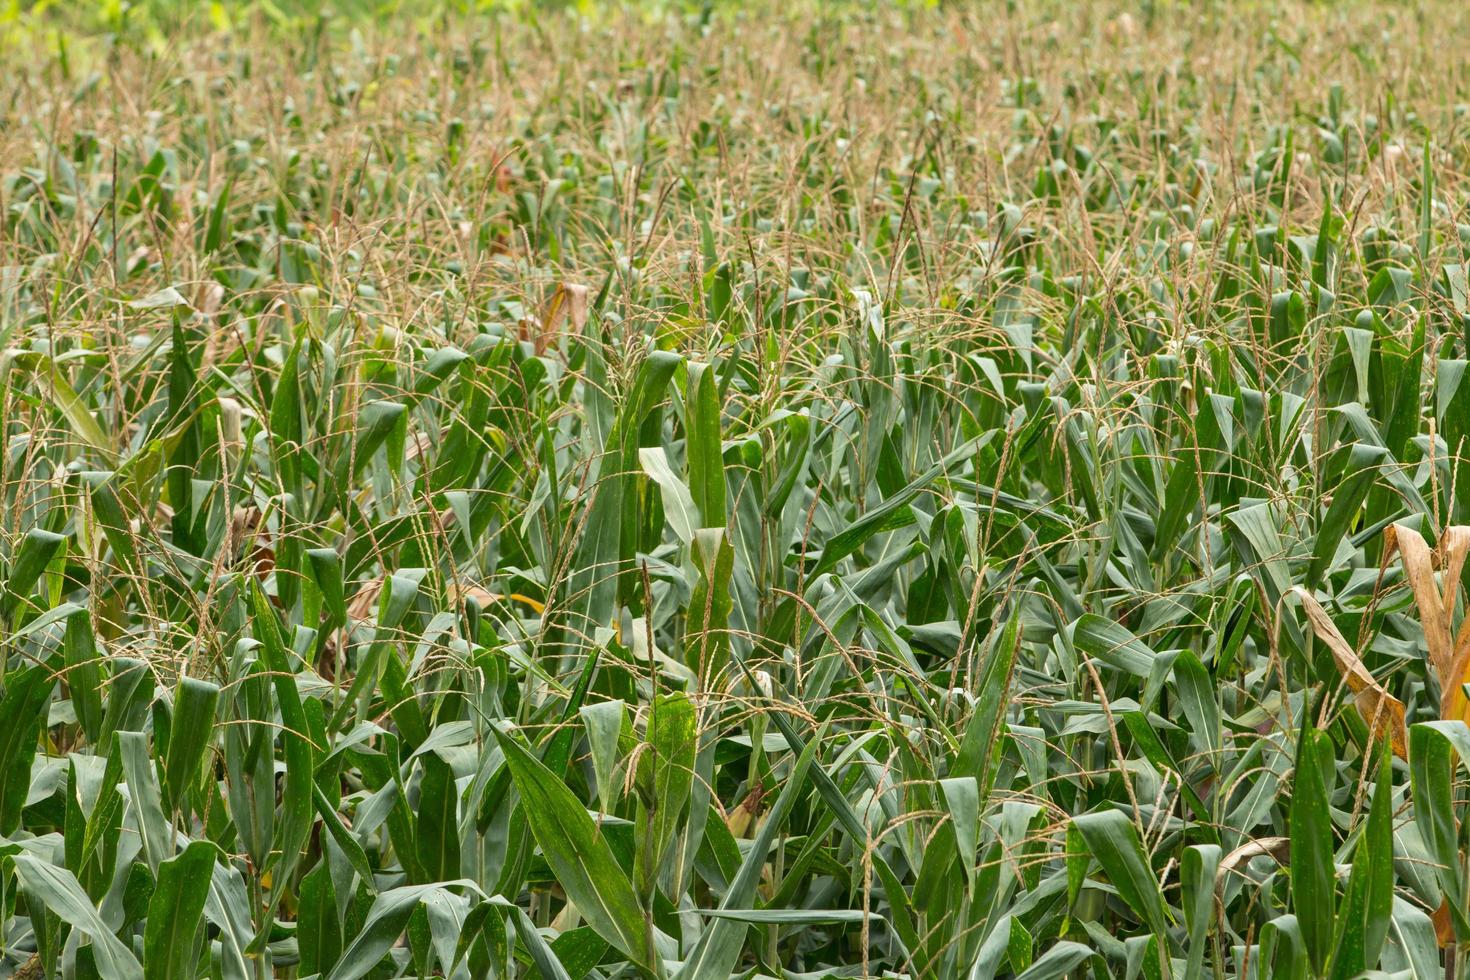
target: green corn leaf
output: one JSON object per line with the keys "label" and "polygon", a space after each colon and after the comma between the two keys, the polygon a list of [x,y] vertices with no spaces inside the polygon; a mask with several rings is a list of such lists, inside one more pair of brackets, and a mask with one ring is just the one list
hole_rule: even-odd
{"label": "green corn leaf", "polygon": [[117,748],[127,784],[131,808],[141,837],[143,854],[149,867],[156,875],[159,865],[173,856],[175,848],[175,837],[172,825],[163,812],[162,797],[154,764],[150,757],[148,736],[142,732],[124,731],[117,733]]}
{"label": "green corn leaf", "polygon": [[1321,974],[1331,953],[1332,929],[1336,908],[1333,835],[1330,819],[1329,775],[1332,771],[1333,751],[1329,735],[1319,730],[1309,729],[1301,734],[1292,788],[1290,873],[1293,895],[1293,905],[1303,941],[1314,970]]}
{"label": "green corn leaf", "polygon": [[78,438],[109,462],[118,458],[104,429],[81,396],[76,392],[53,358],[33,351],[10,355],[15,365],[30,372],[49,403],[58,411]]}
{"label": "green corn leaf", "polygon": [[280,864],[279,876],[286,879],[299,860],[301,851],[312,825],[314,756],[308,733],[309,728],[295,681],[295,674],[282,641],[277,616],[258,584],[251,584],[250,624],[259,643],[265,664],[271,672],[277,707],[282,721],[281,737],[285,751],[286,766],[279,818],[275,821],[274,860]]}
{"label": "green corn leaf", "polygon": [[340,958],[343,941],[336,900],[335,886],[326,860],[318,862],[302,879],[298,892],[298,927],[297,940],[301,972],[306,975],[323,974],[331,971]]}
{"label": "green corn leaf", "polygon": [[600,802],[603,810],[611,810],[616,802],[614,794],[614,781],[619,740],[623,732],[626,716],[626,703],[620,700],[611,700],[582,706],[579,711],[586,733]]}
{"label": "green corn leaf", "polygon": [[156,888],[150,901],[144,940],[144,963],[148,977],[163,980],[191,980],[197,973],[196,961],[199,949],[199,929],[208,893],[217,847],[208,841],[195,841],[173,858],[159,864]]}
{"label": "green corn leaf", "polygon": [[1354,851],[1352,869],[1343,903],[1335,922],[1334,943],[1330,975],[1334,978],[1354,977],[1377,965],[1389,930],[1394,896],[1393,865],[1394,852],[1393,831],[1392,774],[1387,746],[1380,746],[1379,776],[1365,824]]}
{"label": "green corn leaf", "polygon": [[504,754],[536,840],[557,878],[590,926],[636,964],[650,970],[656,956],[650,930],[628,878],[619,867],[605,839],[598,832],[587,812],[565,784],[510,736],[494,729],[495,737]]}
{"label": "green corn leaf", "polygon": [[1450,722],[1421,722],[1410,727],[1409,752],[1414,818],[1434,867],[1435,877],[1448,902],[1456,937],[1470,936],[1470,921],[1466,920],[1463,883],[1459,872],[1460,853],[1458,843],[1460,828],[1456,813],[1453,773],[1456,768],[1456,759],[1470,767],[1470,731],[1462,722]]}
{"label": "green corn leaf", "polygon": [[1076,816],[1072,822],[1080,831],[1089,849],[1127,905],[1143,919],[1155,936],[1167,937],[1169,917],[1157,879],[1151,869],[1134,825],[1122,811],[1110,809]]}
{"label": "green corn leaf", "polygon": [[43,665],[37,664],[26,669],[12,672],[6,677],[3,697],[0,701],[0,717],[6,720],[0,728],[0,835],[9,836],[18,828],[31,783],[32,763],[54,685],[53,673]]}
{"label": "green corn leaf", "polygon": [[1181,879],[1183,887],[1183,901],[1182,905],[1187,932],[1187,960],[1184,972],[1184,980],[1199,980],[1204,974],[1205,957],[1208,952],[1208,936],[1214,924],[1216,893],[1216,878],[1222,856],[1221,850],[1217,845],[1196,845],[1187,849],[1181,861]]}
{"label": "green corn leaf", "polygon": [[108,927],[71,872],[48,864],[28,854],[14,856],[15,869],[23,887],[55,915],[91,940],[96,963],[101,975],[119,980],[142,980],[144,972],[133,953]]}
{"label": "green corn leaf", "polygon": [[170,812],[178,811],[184,804],[185,792],[199,780],[199,770],[207,748],[212,740],[219,689],[215,684],[192,677],[181,677],[176,691],[167,754],[163,768],[167,806]]}
{"label": "green corn leaf", "polygon": [[416,822],[418,859],[428,879],[434,881],[450,880],[460,874],[460,844],[458,832],[458,796],[453,773],[448,764],[431,751],[420,758],[423,777],[420,783]]}
{"label": "green corn leaf", "polygon": [[478,887],[466,879],[437,883],[404,886],[383,891],[374,900],[357,934],[327,975],[328,980],[359,980],[373,971],[407,927],[410,919],[421,904],[453,887],[463,888],[476,895]]}
{"label": "green corn leaf", "polygon": [[686,413],[688,484],[700,517],[697,527],[724,527],[726,523],[726,482],[721,435],[721,412],[718,377],[710,365],[692,361],[688,364],[688,388]]}
{"label": "green corn leaf", "polygon": [[24,535],[9,568],[4,585],[5,612],[9,613],[27,599],[46,568],[64,544],[65,539],[60,535],[35,527]]}
{"label": "green corn leaf", "polygon": [[662,447],[645,447],[637,450],[642,471],[659,486],[662,496],[665,518],[680,540],[687,545],[693,540],[698,521],[694,501],[688,488],[672,469]]}
{"label": "green corn leaf", "polygon": [[[750,906],[773,843],[791,809],[806,791],[806,775],[810,771],[818,740],[813,739],[801,752],[792,768],[791,775],[725,893],[720,908],[726,912]],[[740,915],[732,914],[718,919],[705,931],[677,974],[680,980],[702,980],[707,977],[727,977],[736,966],[744,943],[746,928]]]}

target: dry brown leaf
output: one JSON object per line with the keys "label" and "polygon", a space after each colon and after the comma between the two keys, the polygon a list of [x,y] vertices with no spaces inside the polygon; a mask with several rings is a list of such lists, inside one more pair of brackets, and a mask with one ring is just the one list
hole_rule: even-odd
{"label": "dry brown leaf", "polygon": [[[1447,720],[1462,720],[1470,722],[1470,702],[1465,695],[1465,684],[1470,681],[1470,615],[1462,621],[1458,635],[1454,638],[1449,681],[1441,686],[1441,718]],[[1450,628],[1457,598],[1459,582],[1470,548],[1470,526],[1458,525],[1446,529],[1441,545],[1442,559],[1443,607],[1446,630]]]}
{"label": "dry brown leaf", "polygon": [[428,453],[430,447],[428,437],[425,433],[415,431],[410,433],[406,444],[404,458],[406,462],[416,460]]}
{"label": "dry brown leaf", "polygon": [[1454,941],[1454,929],[1448,899],[1445,899],[1431,917],[1434,926],[1437,942],[1442,949]]}
{"label": "dry brown leaf", "polygon": [[221,305],[224,292],[224,286],[215,280],[207,280],[199,284],[196,290],[193,305],[198,313],[206,317],[212,317],[217,313]]}
{"label": "dry brown leaf", "polygon": [[[1470,721],[1470,700],[1465,696],[1464,685],[1470,678],[1470,616],[1462,623],[1457,634],[1453,632],[1453,618],[1459,590],[1459,581],[1470,552],[1470,526],[1456,525],[1445,530],[1436,549],[1431,550],[1418,531],[1399,525],[1391,525],[1385,532],[1385,546],[1382,564],[1385,568],[1395,553],[1399,555],[1415,598],[1431,662],[1440,683],[1441,702],[1439,715],[1441,719]],[[1439,580],[1435,578],[1435,566],[1441,569]]]}
{"label": "dry brown leaf", "polygon": [[1441,564],[1443,568],[1443,603],[1447,614],[1452,616],[1457,598],[1459,583],[1467,558],[1470,554],[1470,525],[1455,525],[1446,528],[1441,543]]}
{"label": "dry brown leaf", "polygon": [[589,291],[586,285],[563,282],[557,288],[540,316],[540,326],[536,339],[535,351],[538,355],[545,352],[564,331],[565,326],[569,321],[572,333],[580,333],[588,319]]}
{"label": "dry brown leaf", "polygon": [[384,583],[383,578],[376,578],[363,584],[348,602],[347,613],[349,621],[374,619],[378,602]]}
{"label": "dry brown leaf", "polygon": [[1219,900],[1226,877],[1236,866],[1258,856],[1270,855],[1280,864],[1284,866],[1289,858],[1290,839],[1285,837],[1269,837],[1249,841],[1231,850],[1220,862],[1216,870],[1215,887],[1217,902]]}
{"label": "dry brown leaf", "polygon": [[1299,596],[1315,633],[1329,648],[1341,674],[1356,698],[1358,709],[1376,735],[1388,733],[1394,753],[1401,758],[1407,758],[1407,742],[1404,705],[1379,684],[1312,594],[1298,585],[1293,591]]}
{"label": "dry brown leaf", "polygon": [[1454,655],[1449,618],[1444,605],[1444,598],[1435,579],[1433,552],[1418,531],[1401,525],[1391,525],[1386,532],[1385,559],[1395,543],[1417,604],[1431,664],[1438,675],[1442,692],[1448,692],[1452,685],[1458,686],[1453,679]]}

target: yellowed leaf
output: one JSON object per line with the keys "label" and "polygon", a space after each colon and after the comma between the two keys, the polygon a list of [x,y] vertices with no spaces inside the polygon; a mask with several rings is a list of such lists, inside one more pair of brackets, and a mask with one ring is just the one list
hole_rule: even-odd
{"label": "yellowed leaf", "polygon": [[1355,696],[1359,711],[1375,735],[1388,734],[1395,755],[1407,759],[1407,744],[1404,705],[1378,683],[1314,596],[1300,585],[1292,590],[1299,596],[1316,635],[1329,647],[1340,673]]}
{"label": "yellowed leaf", "polygon": [[[448,588],[450,602],[460,602],[473,597],[482,607],[508,600],[523,604],[539,615],[544,612],[545,606],[541,601],[519,593],[505,595],[491,592],[479,586],[461,586],[451,582]],[[367,620],[375,615],[384,580],[377,578],[368,581],[357,591],[349,602],[348,609],[349,618],[355,620]]]}
{"label": "yellowed leaf", "polygon": [[527,606],[539,615],[544,612],[545,607],[543,603],[531,597],[518,593],[506,595],[491,592],[479,586],[471,586],[461,587],[450,584],[450,595],[452,600],[460,602],[473,597],[482,607],[507,600],[515,601]]}

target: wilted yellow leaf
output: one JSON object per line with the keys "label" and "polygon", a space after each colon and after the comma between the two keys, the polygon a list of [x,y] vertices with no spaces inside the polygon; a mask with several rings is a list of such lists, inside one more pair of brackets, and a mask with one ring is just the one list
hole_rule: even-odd
{"label": "wilted yellow leaf", "polygon": [[1376,735],[1388,734],[1394,754],[1407,759],[1407,744],[1404,705],[1378,683],[1314,596],[1300,585],[1293,589],[1300,598],[1315,633],[1329,648],[1341,674],[1355,696],[1359,711]]}

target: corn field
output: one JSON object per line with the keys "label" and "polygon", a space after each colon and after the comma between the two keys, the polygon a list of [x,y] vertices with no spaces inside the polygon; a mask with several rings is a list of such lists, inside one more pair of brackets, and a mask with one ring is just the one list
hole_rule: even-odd
{"label": "corn field", "polygon": [[915,2],[504,4],[51,3],[6,2],[0,25],[0,976],[159,980],[420,977],[573,980],[1470,978],[1470,60],[1470,7],[1448,2]]}

